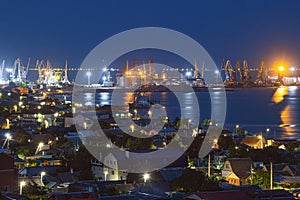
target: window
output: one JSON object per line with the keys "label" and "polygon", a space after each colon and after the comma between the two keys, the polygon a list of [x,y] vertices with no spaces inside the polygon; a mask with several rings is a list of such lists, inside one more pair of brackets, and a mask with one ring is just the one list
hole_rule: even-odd
{"label": "window", "polygon": [[112,171],[111,174],[114,175],[114,171]]}
{"label": "window", "polygon": [[230,168],[230,164],[226,164],[225,167],[225,168],[229,169]]}

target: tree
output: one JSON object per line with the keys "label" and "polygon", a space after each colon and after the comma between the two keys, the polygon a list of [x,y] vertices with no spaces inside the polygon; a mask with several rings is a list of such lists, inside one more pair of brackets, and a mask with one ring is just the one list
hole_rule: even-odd
{"label": "tree", "polygon": [[[254,173],[252,175],[248,181],[249,184],[257,185],[263,189],[269,189],[270,187],[270,173],[261,169],[258,170]],[[251,180],[252,178],[252,182]]]}
{"label": "tree", "polygon": [[27,145],[16,145],[14,149],[15,149],[16,152],[21,158],[25,156],[29,156],[34,155],[34,154],[36,150],[36,145],[34,143],[30,143]]}
{"label": "tree", "polygon": [[221,149],[225,150],[230,149],[228,148],[234,144],[234,141],[231,136],[227,136],[221,135],[218,140],[218,144],[220,148]]}
{"label": "tree", "polygon": [[243,158],[250,157],[250,148],[245,145],[230,145],[228,149],[229,150],[229,154],[228,157],[233,158]]}
{"label": "tree", "polygon": [[173,124],[175,124],[177,128],[180,127],[180,118],[178,116],[174,119]]}
{"label": "tree", "polygon": [[289,163],[294,160],[292,159],[291,161],[292,154],[288,152],[279,150],[275,147],[266,147],[268,148],[260,149],[251,149],[249,150],[250,156],[252,159],[253,160],[259,160],[265,163],[271,163],[269,162],[278,163]]}
{"label": "tree", "polygon": [[125,144],[125,147],[129,149],[130,150],[146,150],[153,149],[154,147],[152,140],[152,138],[128,138],[128,139]]}
{"label": "tree", "polygon": [[15,132],[14,134],[14,138],[16,141],[18,143],[22,145],[24,145],[28,144],[28,140],[32,138],[31,137],[29,133],[25,131],[22,127],[17,127]]}
{"label": "tree", "polygon": [[60,138],[56,141],[54,141],[52,147],[55,148],[73,148],[74,146],[74,144],[67,139],[63,137]]}
{"label": "tree", "polygon": [[203,135],[197,135],[189,147],[186,152],[187,156],[191,159],[196,158],[198,158],[201,146],[203,142]]}
{"label": "tree", "polygon": [[93,157],[87,150],[83,145],[81,145],[78,152],[75,152],[77,153],[67,155],[66,161],[69,168],[73,168],[76,171],[80,171],[78,178],[81,180],[89,180],[94,179],[94,176],[91,170],[92,165],[91,163],[91,159],[92,161]]}
{"label": "tree", "polygon": [[30,182],[30,183],[25,186],[24,186],[23,190],[23,194],[29,198],[30,199],[42,199],[42,195],[43,196],[47,194],[47,190],[45,190],[45,188],[39,186],[34,182]]}
{"label": "tree", "polygon": [[185,170],[180,177],[177,178],[169,182],[170,186],[173,190],[182,191],[190,193],[190,192],[207,191],[215,191],[220,189],[216,180],[212,179],[202,172],[197,171],[193,170]]}

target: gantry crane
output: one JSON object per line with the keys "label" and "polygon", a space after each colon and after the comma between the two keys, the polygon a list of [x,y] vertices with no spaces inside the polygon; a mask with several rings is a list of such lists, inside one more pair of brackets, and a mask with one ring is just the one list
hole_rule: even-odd
{"label": "gantry crane", "polygon": [[234,73],[235,71],[232,66],[230,62],[230,60],[227,60],[225,64],[224,63],[223,61],[224,68],[225,74],[225,85],[232,85],[236,84]]}
{"label": "gantry crane", "polygon": [[249,70],[247,61],[244,59],[243,64],[243,80],[246,82],[250,81],[251,78],[249,74]]}
{"label": "gantry crane", "polygon": [[[243,82],[244,81],[243,70],[241,68],[241,63],[239,59],[236,64],[236,73],[239,73],[239,82]],[[238,76],[238,74],[235,75]]]}
{"label": "gantry crane", "polygon": [[261,85],[267,85],[269,81],[268,78],[268,71],[266,66],[265,61],[262,61],[260,66],[256,82],[256,84]]}
{"label": "gantry crane", "polygon": [[[26,80],[27,72],[27,68],[24,67],[21,62],[20,58],[18,58],[14,61],[12,73],[10,75],[11,80],[17,83],[21,83],[25,81]],[[28,65],[29,67],[29,63],[28,61]],[[17,72],[17,76],[16,74]]]}
{"label": "gantry crane", "polygon": [[63,78],[61,82],[65,84],[69,84],[70,83],[68,79],[68,62],[66,59],[65,65],[64,74]]}

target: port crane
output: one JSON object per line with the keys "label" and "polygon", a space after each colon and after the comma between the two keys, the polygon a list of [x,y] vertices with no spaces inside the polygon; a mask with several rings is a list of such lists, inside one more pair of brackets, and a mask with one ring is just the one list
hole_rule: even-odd
{"label": "port crane", "polygon": [[65,64],[64,75],[61,81],[61,82],[65,84],[69,84],[70,83],[68,79],[68,61],[66,60]]}
{"label": "port crane", "polygon": [[259,69],[257,78],[256,83],[256,84],[260,85],[264,85],[268,84],[268,70],[266,66],[265,61],[262,61],[260,66]]}
{"label": "port crane", "polygon": [[236,80],[235,82],[235,75],[234,77],[235,69],[234,71],[232,64],[231,66],[230,60],[227,60],[225,64],[224,65],[224,61],[223,63],[225,74],[225,85],[231,85],[235,84]]}
{"label": "port crane", "polygon": [[26,81],[27,74],[29,69],[30,59],[29,57],[29,59],[26,67],[23,65],[20,58],[16,58],[14,62],[13,67],[10,73],[10,80],[11,80],[17,83],[21,83]]}
{"label": "port crane", "polygon": [[239,81],[242,82],[243,82],[244,78],[243,71],[241,68],[241,63],[239,59],[236,64],[236,72],[239,73]]}
{"label": "port crane", "polygon": [[244,59],[243,64],[243,81],[246,82],[250,81],[251,78],[249,74],[249,70],[247,60]]}

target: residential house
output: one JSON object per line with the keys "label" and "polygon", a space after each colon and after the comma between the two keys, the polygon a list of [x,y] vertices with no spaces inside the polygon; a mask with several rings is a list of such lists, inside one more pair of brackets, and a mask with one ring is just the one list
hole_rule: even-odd
{"label": "residential house", "polygon": [[262,149],[266,146],[267,142],[265,138],[261,135],[252,135],[254,136],[250,135],[252,136],[246,136],[241,142],[241,144],[244,144],[254,149]]}
{"label": "residential house", "polygon": [[251,158],[230,158],[225,161],[222,171],[222,177],[224,177],[230,184],[238,186],[247,184],[247,179],[250,178],[253,164]]}
{"label": "residential house", "polygon": [[[289,165],[288,163],[284,163],[274,164],[273,162],[272,166],[273,176],[276,177],[276,176],[289,175],[287,171],[286,165],[287,166]],[[266,164],[265,167],[268,172],[270,172],[270,164]],[[283,169],[285,169],[286,167],[286,170]]]}
{"label": "residential house", "polygon": [[285,166],[282,170],[283,172],[287,172],[289,174],[287,175],[294,176],[300,176],[300,165],[291,165],[289,164]]}
{"label": "residential house", "polygon": [[0,153],[0,164],[1,162],[0,169],[0,192],[9,192],[11,193],[17,190],[18,182],[17,170],[14,165],[14,158],[11,156],[5,153]]}
{"label": "residential house", "polygon": [[245,193],[246,192],[235,190],[226,190],[224,191],[205,192],[200,192],[192,194],[189,195],[184,198],[186,200],[221,200],[219,199],[226,200],[231,200],[235,199],[242,200],[253,200],[253,198],[252,198]]}
{"label": "residential house", "polygon": [[218,170],[222,169],[223,166],[228,154],[228,150],[212,149],[211,154],[210,152],[211,162],[212,167]]}
{"label": "residential house", "polygon": [[14,165],[17,170],[20,170],[25,167],[26,162],[22,159],[20,158],[19,157],[17,154],[10,154],[10,157],[11,155],[14,159]]}
{"label": "residential house", "polygon": [[169,149],[171,150],[166,150],[164,154],[156,155],[154,154],[148,157],[144,157],[142,153],[154,151],[150,150],[135,152],[128,152],[130,151],[108,153],[105,157],[100,154],[100,159],[98,160],[94,159],[91,161],[92,165],[92,170],[96,177],[102,180],[112,181],[121,180],[126,180],[127,176],[127,166],[128,162],[133,163],[131,171],[135,166],[138,170],[142,165],[146,168],[155,168],[159,169],[163,168],[168,169],[181,169],[187,167],[187,156],[183,153],[179,158],[175,159],[179,152]]}
{"label": "residential house", "polygon": [[[96,159],[94,159],[91,161],[92,167],[92,171],[96,178],[97,178],[101,180],[109,181],[126,180],[127,176],[127,174],[126,170],[118,170],[118,164],[116,157],[112,154],[111,153],[105,157],[104,163],[108,164],[106,165],[108,166],[102,165],[104,164]],[[109,166],[111,167],[106,167]]]}
{"label": "residential house", "polygon": [[276,177],[274,181],[279,185],[283,185],[283,186],[287,185],[298,184],[300,183],[300,165],[293,165],[287,164],[284,168],[283,166],[282,173]]}
{"label": "residential house", "polygon": [[[26,167],[22,169],[19,173],[20,177],[20,180],[24,180],[26,182],[34,182],[38,185],[41,186],[45,184],[42,181],[44,180],[42,176],[56,175],[56,170],[60,167],[56,166],[39,166],[37,167]],[[45,175],[42,175],[42,173],[45,173]]]}
{"label": "residential house", "polygon": [[26,166],[38,166],[36,165],[43,166],[61,166],[62,164],[62,160],[58,158],[56,158],[51,155],[33,155],[35,156],[30,156],[26,157]]}

